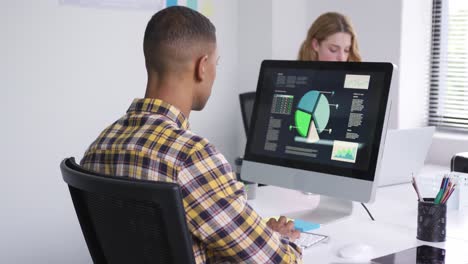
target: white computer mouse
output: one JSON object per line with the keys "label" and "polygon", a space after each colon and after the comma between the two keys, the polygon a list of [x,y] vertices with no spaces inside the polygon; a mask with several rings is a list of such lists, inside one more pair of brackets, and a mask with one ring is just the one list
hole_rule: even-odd
{"label": "white computer mouse", "polygon": [[338,249],[338,256],[345,259],[371,259],[373,251],[372,247],[366,244],[360,243],[351,243],[353,244],[348,244]]}

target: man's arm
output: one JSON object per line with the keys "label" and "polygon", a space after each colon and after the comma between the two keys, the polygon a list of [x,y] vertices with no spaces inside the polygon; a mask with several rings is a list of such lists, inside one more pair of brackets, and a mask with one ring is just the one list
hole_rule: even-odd
{"label": "man's arm", "polygon": [[238,263],[301,263],[301,250],[294,244],[290,244],[288,240],[283,238],[277,233],[268,228],[259,215],[247,204],[243,185],[235,180],[231,167],[222,155],[209,145],[189,155],[178,175],[178,181],[181,186],[184,204],[187,214],[187,221],[190,232],[207,246],[210,251],[218,258]]}

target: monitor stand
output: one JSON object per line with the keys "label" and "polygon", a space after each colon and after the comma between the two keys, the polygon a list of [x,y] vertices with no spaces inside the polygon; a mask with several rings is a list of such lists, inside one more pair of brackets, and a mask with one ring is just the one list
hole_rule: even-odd
{"label": "monitor stand", "polygon": [[308,197],[310,202],[311,207],[308,210],[293,212],[290,217],[321,224],[328,224],[336,221],[342,219],[346,218],[352,214],[353,208],[353,202],[348,200],[343,200],[328,196],[309,193],[301,193]]}
{"label": "monitor stand", "polygon": [[249,200],[249,204],[264,217],[270,217],[282,215],[290,218],[303,220],[321,224],[328,224],[346,218],[351,215],[353,208],[353,202],[348,200],[343,200],[332,197],[321,195],[305,193],[301,191],[283,188],[270,185],[258,188],[256,198]]}

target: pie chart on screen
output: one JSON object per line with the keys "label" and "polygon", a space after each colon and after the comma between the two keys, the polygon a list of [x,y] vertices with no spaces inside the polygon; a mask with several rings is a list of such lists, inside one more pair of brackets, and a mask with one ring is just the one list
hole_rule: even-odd
{"label": "pie chart on screen", "polygon": [[314,143],[320,140],[319,134],[326,129],[330,116],[330,106],[327,97],[318,91],[312,90],[303,95],[299,102],[296,110],[294,114],[295,126],[299,135],[295,140],[301,142],[310,143]]}

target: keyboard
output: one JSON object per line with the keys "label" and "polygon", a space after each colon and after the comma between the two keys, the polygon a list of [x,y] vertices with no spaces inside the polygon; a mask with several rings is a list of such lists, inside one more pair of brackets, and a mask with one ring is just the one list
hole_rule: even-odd
{"label": "keyboard", "polygon": [[307,232],[301,232],[300,237],[300,238],[294,241],[294,243],[303,249],[305,249],[314,245],[320,242],[322,242],[328,239],[328,236],[318,234]]}

